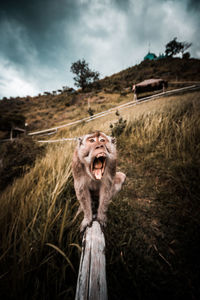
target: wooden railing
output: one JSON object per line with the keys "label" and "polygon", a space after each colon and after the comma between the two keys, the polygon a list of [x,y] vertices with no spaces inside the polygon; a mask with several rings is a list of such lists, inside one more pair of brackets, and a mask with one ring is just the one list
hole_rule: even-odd
{"label": "wooden railing", "polygon": [[175,94],[181,92],[193,90],[198,90],[200,87],[200,85],[191,85],[193,86],[189,86],[172,90],[167,91],[163,93],[163,92],[146,97],[138,99],[138,101],[135,101],[135,99],[125,103],[118,106],[113,107],[109,109],[93,115],[92,117],[90,116],[86,117],[82,119],[76,120],[72,122],[55,127],[34,132],[30,132],[27,134],[33,136],[36,135],[47,134],[50,132],[51,134],[56,133],[57,129],[61,129],[69,126],[76,125],[83,122],[89,122],[94,120],[116,112],[116,110],[120,110],[129,108],[145,102],[151,101],[159,97],[161,97]]}

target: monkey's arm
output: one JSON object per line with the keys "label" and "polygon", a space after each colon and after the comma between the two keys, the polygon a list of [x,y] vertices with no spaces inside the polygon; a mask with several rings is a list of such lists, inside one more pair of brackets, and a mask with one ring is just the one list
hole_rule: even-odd
{"label": "monkey's arm", "polygon": [[82,210],[84,214],[84,218],[81,224],[80,230],[83,231],[86,227],[90,225],[92,221],[92,215],[91,198],[90,191],[86,185],[80,185],[79,181],[74,183],[77,198],[80,204],[81,210]]}
{"label": "monkey's arm", "polygon": [[105,227],[106,226],[107,218],[106,214],[108,207],[109,204],[112,196],[111,189],[113,188],[106,186],[102,186],[100,190],[99,199],[99,205],[97,213],[97,219],[101,225]]}
{"label": "monkey's arm", "polygon": [[74,180],[74,186],[77,198],[80,204],[81,212],[82,210],[84,214],[84,218],[81,224],[81,229],[79,230],[83,231],[92,221],[92,214],[91,201],[91,197],[87,184],[87,180],[84,167],[80,160],[78,156],[77,149],[74,153],[72,164],[72,169]]}

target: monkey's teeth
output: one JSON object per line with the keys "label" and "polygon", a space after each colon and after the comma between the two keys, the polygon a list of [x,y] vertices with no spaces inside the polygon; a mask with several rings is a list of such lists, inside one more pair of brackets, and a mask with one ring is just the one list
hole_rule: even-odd
{"label": "monkey's teeth", "polygon": [[106,155],[105,153],[100,153],[96,155],[96,158],[103,157],[107,156]]}

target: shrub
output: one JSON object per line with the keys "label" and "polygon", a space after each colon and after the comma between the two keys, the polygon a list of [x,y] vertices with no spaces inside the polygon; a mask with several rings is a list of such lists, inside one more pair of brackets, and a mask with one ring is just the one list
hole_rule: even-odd
{"label": "shrub", "polygon": [[94,110],[90,107],[89,106],[88,112],[91,117],[94,115]]}
{"label": "shrub", "polygon": [[3,190],[8,184],[12,183],[15,178],[22,175],[26,169],[27,171],[29,167],[34,164],[37,156],[42,154],[44,150],[44,146],[39,146],[29,137],[24,137],[26,138],[15,140],[12,142],[6,143],[1,146],[1,152],[2,166],[0,170],[0,190]]}
{"label": "shrub", "polygon": [[0,126],[1,130],[5,130],[5,131],[9,130],[14,126],[24,128],[25,124],[25,117],[23,115],[19,115],[17,110],[14,111],[17,113],[12,113],[0,118]]}
{"label": "shrub", "polygon": [[118,137],[123,133],[125,128],[126,128],[126,123],[128,122],[121,117],[120,116],[119,112],[117,111],[116,110],[116,115],[120,117],[119,118],[118,121],[113,124],[115,125],[111,124],[110,125],[111,131],[111,135],[114,137]]}

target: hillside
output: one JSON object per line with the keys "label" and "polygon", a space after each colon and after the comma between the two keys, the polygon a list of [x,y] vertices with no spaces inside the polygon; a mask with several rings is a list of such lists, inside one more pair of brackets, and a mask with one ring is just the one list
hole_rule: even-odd
{"label": "hillside", "polygon": [[[200,90],[165,97],[120,110],[120,116],[116,112],[90,122],[63,129],[47,139],[54,139],[62,137],[76,137],[97,129],[111,135],[111,123],[117,139],[118,159],[118,169],[126,173],[127,179],[123,189],[111,202],[108,212],[108,223],[105,229],[108,294],[109,299],[143,300],[176,299],[196,300],[200,298],[199,277],[200,279],[199,237],[200,199],[199,174],[200,166]],[[2,299],[29,299],[33,300],[66,299],[74,299],[80,255],[81,238],[79,231],[82,214],[75,218],[78,206],[74,191],[71,170],[71,158],[76,143],[71,141],[40,146],[37,142],[31,139],[26,140],[22,139],[4,147],[4,151],[13,155],[11,161],[7,157],[8,173],[12,165],[15,180],[12,184],[7,181],[7,187],[1,190],[0,201],[1,208],[0,217],[0,294]],[[13,110],[29,119],[30,127],[40,129],[65,122],[87,115],[89,96],[91,106],[96,112],[132,100],[132,94],[125,90],[128,86],[124,85],[120,91],[112,90],[115,78],[134,71],[135,66],[110,77],[110,85],[106,86],[107,78],[101,81],[102,86],[95,90],[85,93],[50,95],[29,99],[5,100],[1,107],[5,114],[10,113],[6,101],[10,101]],[[178,85],[183,81],[199,80],[197,72],[198,60],[194,71],[194,65],[186,71],[190,76],[183,73]],[[21,172],[15,176],[17,160],[20,160]],[[176,79],[173,74],[170,78],[171,84]],[[147,67],[145,73],[153,62],[146,63]],[[69,105],[64,104],[68,99],[72,101]],[[47,114],[38,117],[38,112]],[[22,159],[27,158],[24,165]],[[34,123],[38,118],[38,124]]]}
{"label": "hillside", "polygon": [[[155,61],[144,61],[137,65],[101,80],[96,84],[90,87],[86,93],[81,93],[81,91],[65,90],[65,89],[50,93],[46,92],[42,95],[34,97],[29,96],[21,98],[20,97],[1,100],[0,103],[0,108],[1,116],[10,117],[10,115],[20,116],[24,116],[28,125],[27,129],[30,130],[43,129],[51,127],[76,118],[88,115],[88,98],[96,113],[109,108],[113,106],[117,103],[122,103],[128,101],[132,98],[131,88],[133,84],[152,77],[157,78],[161,77],[169,81],[169,89],[188,85],[200,80],[200,60],[196,59],[189,59],[169,58]],[[0,131],[0,136],[4,137]]]}
{"label": "hillside", "polygon": [[200,74],[199,76],[200,69],[200,60],[196,59],[192,59],[168,58],[158,60],[150,61],[146,60],[135,66],[129,68],[113,75],[105,78],[101,80],[99,84],[101,88],[107,88],[116,91],[126,88],[130,88],[133,84],[136,84],[146,79],[153,78],[161,78],[165,80],[169,81],[172,86],[181,86],[185,82],[200,81]]}

